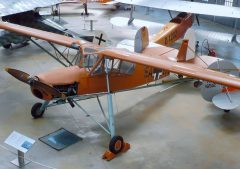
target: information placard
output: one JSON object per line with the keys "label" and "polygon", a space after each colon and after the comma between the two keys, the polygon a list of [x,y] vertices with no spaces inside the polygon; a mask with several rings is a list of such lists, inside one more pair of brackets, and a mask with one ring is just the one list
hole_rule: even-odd
{"label": "information placard", "polygon": [[19,133],[15,131],[13,131],[8,137],[5,141],[5,143],[11,146],[24,153],[26,153],[32,146],[35,142],[36,141]]}

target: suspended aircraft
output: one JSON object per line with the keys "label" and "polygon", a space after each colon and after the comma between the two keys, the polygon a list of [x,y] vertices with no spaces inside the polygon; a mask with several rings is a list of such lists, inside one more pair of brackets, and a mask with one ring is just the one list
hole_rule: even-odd
{"label": "suspended aircraft", "polygon": [[[206,15],[235,18],[237,24],[237,19],[240,18],[240,13],[238,7],[233,7],[214,4],[194,2],[193,1],[173,0],[170,1],[166,0],[157,1],[151,0],[147,3],[143,0],[118,0],[115,2],[131,5],[131,10],[129,19],[122,17],[114,17],[110,20],[113,25],[120,26],[124,26],[132,24],[138,28],[142,26],[148,26],[149,29],[152,26],[152,22],[148,24],[146,21],[141,20],[141,24],[139,19],[136,20],[133,15],[134,9],[133,11],[133,6],[141,6],[149,8],[158,9],[164,9],[168,11],[172,19],[167,25],[163,27],[161,31],[167,32],[175,27],[177,27],[178,21],[173,18],[171,12],[172,11],[191,13],[196,15],[198,25],[200,25],[198,17],[199,14]],[[224,33],[209,31],[196,29],[197,40],[203,43],[206,38],[209,42],[213,42],[215,47],[216,42],[219,43],[219,42],[228,45],[231,43],[239,45],[239,38],[237,34]],[[172,36],[170,33],[169,37],[173,37],[174,37],[174,33]],[[185,25],[189,27],[192,25]],[[161,25],[157,27],[162,27]]]}
{"label": "suspended aircraft", "polygon": [[[150,87],[149,83],[167,76],[171,73],[179,74],[185,76],[208,81],[205,86],[208,88],[215,86],[215,83],[223,85],[221,92],[227,93],[231,97],[231,93],[228,88],[240,89],[240,80],[238,75],[228,74],[208,69],[209,65],[216,64],[222,59],[206,56],[199,56],[195,57],[195,53],[188,49],[188,44],[192,44],[191,39],[184,39],[179,50],[159,45],[153,46],[149,43],[147,27],[143,27],[136,35],[136,40],[134,48],[136,52],[131,52],[124,49],[112,48],[105,48],[94,44],[70,37],[5,22],[0,22],[0,28],[27,36],[38,38],[43,40],[79,50],[80,56],[79,61],[73,66],[59,68],[32,76],[22,71],[10,68],[6,68],[7,72],[19,80],[29,85],[33,95],[45,102],[35,104],[32,108],[31,113],[34,118],[38,118],[42,117],[47,108],[53,106],[69,103],[72,107],[76,106],[86,114],[89,115],[87,111],[82,107],[78,101],[85,99],[93,98],[97,99],[103,114],[107,122],[106,127],[91,116],[90,117],[107,133],[111,136],[109,144],[109,150],[103,154],[103,159],[110,160],[120,153],[125,152],[130,148],[130,144],[123,140],[123,137],[117,134],[115,130],[115,125],[112,100],[112,94],[116,92],[127,90],[133,90],[143,85],[148,85],[145,87]],[[103,109],[99,97],[107,94],[108,106],[108,118]],[[228,104],[233,104],[229,100]]]}

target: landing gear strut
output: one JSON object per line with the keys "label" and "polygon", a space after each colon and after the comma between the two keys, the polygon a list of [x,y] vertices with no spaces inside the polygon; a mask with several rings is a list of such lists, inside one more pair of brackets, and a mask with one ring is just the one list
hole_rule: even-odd
{"label": "landing gear strut", "polygon": [[102,158],[107,160],[107,161],[111,160],[116,157],[119,153],[124,152],[126,152],[129,148],[130,150],[130,144],[124,142],[123,138],[121,136],[117,136],[115,133],[115,126],[114,117],[112,100],[112,96],[110,88],[109,72],[108,65],[108,59],[105,58],[105,69],[106,75],[107,91],[108,109],[108,121],[109,133],[111,137],[111,139],[109,145],[109,150],[104,153],[102,157]]}

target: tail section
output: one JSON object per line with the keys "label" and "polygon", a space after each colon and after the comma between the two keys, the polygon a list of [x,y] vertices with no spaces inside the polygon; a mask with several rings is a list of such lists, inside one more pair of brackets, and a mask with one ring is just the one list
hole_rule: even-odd
{"label": "tail section", "polygon": [[181,47],[180,45],[179,51],[177,57],[177,62],[185,62],[187,58],[188,45],[189,41],[189,40],[184,39],[182,42]]}
{"label": "tail section", "polygon": [[194,58],[195,56],[196,41],[196,37],[195,32],[193,29],[188,29],[186,33],[185,34],[184,39],[187,39],[188,41],[188,46],[186,56],[186,61]]}
{"label": "tail section", "polygon": [[134,51],[138,53],[141,53],[149,44],[149,36],[147,27],[143,27],[141,28],[140,28],[136,34],[135,38],[134,47]]}

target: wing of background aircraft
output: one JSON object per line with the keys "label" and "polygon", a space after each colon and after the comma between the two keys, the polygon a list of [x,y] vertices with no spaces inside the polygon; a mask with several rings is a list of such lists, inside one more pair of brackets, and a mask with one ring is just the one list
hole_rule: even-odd
{"label": "wing of background aircraft", "polygon": [[[118,59],[131,62],[148,66],[187,76],[212,82],[223,85],[240,89],[240,79],[231,75],[211,70],[203,67],[194,63],[186,62],[178,62],[174,60],[170,59],[162,59],[162,57],[167,58],[171,57],[175,57],[178,55],[179,51],[175,49],[167,47],[162,46],[160,50],[157,46],[156,48],[149,49],[153,51],[152,54],[140,54],[120,49],[112,48],[114,49],[100,49],[99,53],[114,59]],[[30,36],[41,39],[61,45],[70,47],[77,44],[83,48],[89,48],[90,43],[84,43],[80,41],[73,38],[48,32],[13,24],[8,23],[4,22],[0,22],[0,28],[3,29],[28,36]]]}
{"label": "wing of background aircraft", "polygon": [[30,11],[36,8],[40,7],[44,7],[54,5],[62,2],[60,1],[62,0],[0,0],[0,14],[1,18],[3,16],[10,15],[23,12]]}
{"label": "wing of background aircraft", "polygon": [[174,11],[185,12],[197,14],[209,15],[225,17],[240,18],[240,11],[238,7],[231,7],[220,5],[203,3],[186,1],[180,0],[132,0],[115,0],[118,2],[125,4],[141,6],[153,8],[169,10]]}

